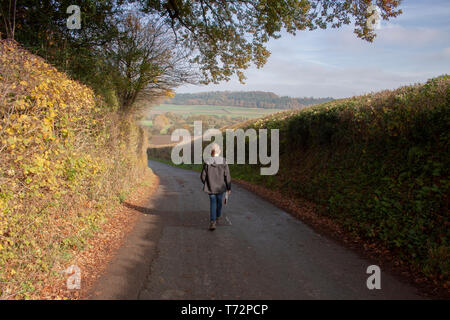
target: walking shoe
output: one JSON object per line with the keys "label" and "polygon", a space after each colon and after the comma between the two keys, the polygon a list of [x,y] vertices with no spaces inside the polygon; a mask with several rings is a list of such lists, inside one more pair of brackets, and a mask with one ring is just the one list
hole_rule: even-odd
{"label": "walking shoe", "polygon": [[217,217],[216,220],[216,224],[219,224],[221,218],[219,217]]}
{"label": "walking shoe", "polygon": [[213,231],[214,230],[216,229],[216,222],[212,221],[210,223],[209,230]]}

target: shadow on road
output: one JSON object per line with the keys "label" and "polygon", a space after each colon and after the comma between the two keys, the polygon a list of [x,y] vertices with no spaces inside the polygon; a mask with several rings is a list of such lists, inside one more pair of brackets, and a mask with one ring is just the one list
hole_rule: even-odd
{"label": "shadow on road", "polygon": [[123,205],[128,208],[144,214],[149,215],[154,215],[154,211],[147,207],[143,207],[134,205],[127,202],[122,202],[122,206]]}

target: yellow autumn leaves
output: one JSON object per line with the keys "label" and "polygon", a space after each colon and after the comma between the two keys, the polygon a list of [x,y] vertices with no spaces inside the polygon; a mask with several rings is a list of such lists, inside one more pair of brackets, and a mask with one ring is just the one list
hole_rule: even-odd
{"label": "yellow autumn leaves", "polygon": [[[19,299],[39,290],[47,282],[52,266],[61,259],[64,238],[82,238],[86,236],[105,213],[94,208],[107,208],[106,203],[112,202],[133,171],[136,154],[124,153],[127,148],[117,148],[123,145],[122,134],[117,133],[120,123],[90,88],[69,78],[41,59],[20,48],[16,43],[0,40],[0,277],[0,283],[8,283],[0,286],[0,299],[13,295]],[[94,203],[87,209],[82,204],[89,201]]]}

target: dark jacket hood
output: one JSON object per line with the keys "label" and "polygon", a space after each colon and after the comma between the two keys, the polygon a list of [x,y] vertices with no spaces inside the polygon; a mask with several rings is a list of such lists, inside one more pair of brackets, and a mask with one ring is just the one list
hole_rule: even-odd
{"label": "dark jacket hood", "polygon": [[225,159],[222,157],[220,156],[216,156],[218,157],[211,157],[206,159],[205,162],[208,165],[215,167],[222,164],[225,164]]}

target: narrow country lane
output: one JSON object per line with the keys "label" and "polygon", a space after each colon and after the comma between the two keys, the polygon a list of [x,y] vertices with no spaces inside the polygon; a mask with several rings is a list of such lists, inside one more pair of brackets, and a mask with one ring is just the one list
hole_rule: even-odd
{"label": "narrow country lane", "polygon": [[381,271],[381,290],[368,290],[366,286],[366,268],[373,263],[359,257],[348,249],[317,233],[305,224],[252,193],[234,184],[229,205],[225,206],[223,213],[225,218],[214,232],[208,231],[209,213],[209,199],[202,191],[199,173],[171,167],[151,160],[150,166],[160,178],[160,187],[149,201],[146,208],[134,208],[143,213],[137,225],[104,273],[90,298],[95,299],[420,299],[416,289]]}

